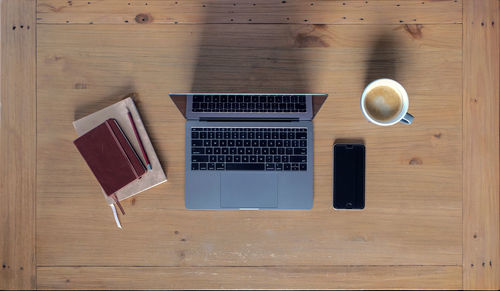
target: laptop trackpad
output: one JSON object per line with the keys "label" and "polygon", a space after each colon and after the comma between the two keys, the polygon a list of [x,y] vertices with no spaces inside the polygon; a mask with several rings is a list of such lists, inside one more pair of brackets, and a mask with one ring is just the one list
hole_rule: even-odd
{"label": "laptop trackpad", "polygon": [[278,190],[277,175],[274,173],[265,172],[261,173],[251,173],[247,172],[243,173],[221,173],[221,207],[232,208],[268,208],[277,207],[277,200]]}

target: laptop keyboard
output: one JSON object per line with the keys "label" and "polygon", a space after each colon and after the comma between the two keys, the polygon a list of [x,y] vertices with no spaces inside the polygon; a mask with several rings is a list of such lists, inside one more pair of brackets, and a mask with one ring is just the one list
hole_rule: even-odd
{"label": "laptop keyboard", "polygon": [[307,128],[248,128],[232,127],[228,128],[216,127],[192,127],[191,132],[192,153],[191,158],[191,169],[196,171],[225,170],[285,171],[307,171]]}
{"label": "laptop keyboard", "polygon": [[292,112],[306,112],[306,100],[305,95],[193,95],[192,110],[194,112]]}

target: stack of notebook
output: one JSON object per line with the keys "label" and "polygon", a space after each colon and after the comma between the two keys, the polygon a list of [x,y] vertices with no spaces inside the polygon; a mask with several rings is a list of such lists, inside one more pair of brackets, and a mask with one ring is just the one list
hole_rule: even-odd
{"label": "stack of notebook", "polygon": [[120,227],[114,206],[115,202],[124,213],[119,201],[123,200],[166,181],[167,179],[152,145],[132,98],[128,98],[76,121],[73,124],[79,136],[74,143],[100,184],[107,202],[113,209],[117,223]]}

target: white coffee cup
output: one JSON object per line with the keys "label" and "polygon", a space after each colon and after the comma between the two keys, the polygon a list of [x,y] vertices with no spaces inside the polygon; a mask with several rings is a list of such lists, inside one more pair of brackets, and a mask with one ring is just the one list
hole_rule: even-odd
{"label": "white coffee cup", "polygon": [[[411,124],[414,118],[409,112],[408,114],[409,102],[408,95],[406,91],[401,84],[391,79],[379,79],[369,83],[364,90],[361,97],[361,108],[362,112],[366,119],[373,123],[377,125],[384,126],[388,126],[393,125],[399,122],[406,124]],[[380,86],[386,86],[391,88],[395,90],[398,94],[401,99],[401,106],[399,112],[392,118],[388,120],[378,120],[371,116],[368,111],[366,107],[365,100],[368,93],[373,89]]]}

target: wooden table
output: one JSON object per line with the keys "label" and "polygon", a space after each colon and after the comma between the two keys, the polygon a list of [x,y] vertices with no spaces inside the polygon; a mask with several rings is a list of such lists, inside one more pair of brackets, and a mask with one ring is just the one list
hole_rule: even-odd
{"label": "wooden table", "polygon": [[[500,289],[499,218],[499,0],[393,1],[205,0],[142,0],[2,0],[1,11],[0,235],[0,289],[147,288],[241,288]],[[169,92],[317,92],[331,95],[314,121],[315,132],[314,157],[315,168],[314,207],[309,211],[189,211],[184,208],[184,119],[168,97]],[[168,177],[168,182],[124,202],[128,214],[121,219],[125,230],[117,229],[93,176],[71,142],[76,136],[72,121],[113,103],[128,93],[136,92],[136,102]],[[362,139],[367,147],[366,188],[366,209],[362,211],[336,211],[332,209],[332,146],[337,139]],[[414,124],[377,127],[364,120],[358,105],[362,90],[369,80],[382,77],[395,78],[405,86],[410,96],[410,112],[416,116]]]}

